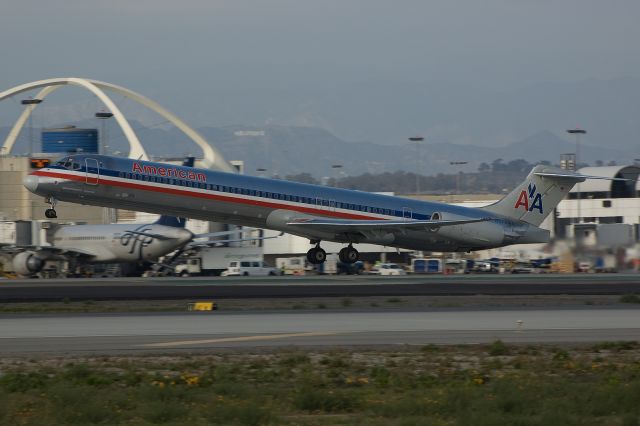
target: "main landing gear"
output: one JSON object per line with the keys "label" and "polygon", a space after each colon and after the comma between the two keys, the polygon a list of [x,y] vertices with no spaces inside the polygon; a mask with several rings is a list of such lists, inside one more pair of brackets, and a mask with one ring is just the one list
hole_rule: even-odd
{"label": "main landing gear", "polygon": [[318,242],[315,247],[311,249],[307,252],[307,259],[309,263],[314,264],[321,264],[325,262],[326,258],[326,252],[320,246]]}
{"label": "main landing gear", "polygon": [[[350,245],[340,250],[339,255],[339,260],[344,263],[351,264],[356,263],[359,259],[359,254],[357,250],[353,248],[352,244],[348,244]],[[314,264],[320,264],[325,262],[327,254],[320,246],[318,241],[315,247],[311,249],[307,252],[307,259],[309,263]]]}
{"label": "main landing gear", "polygon": [[51,206],[50,208],[45,210],[45,217],[50,219],[54,219],[57,218],[57,214],[55,210],[56,199],[52,197],[48,197],[44,200]]}
{"label": "main landing gear", "polygon": [[353,247],[350,243],[348,246],[340,250],[339,254],[339,258],[341,262],[349,264],[356,263],[359,259],[359,254],[357,250]]}

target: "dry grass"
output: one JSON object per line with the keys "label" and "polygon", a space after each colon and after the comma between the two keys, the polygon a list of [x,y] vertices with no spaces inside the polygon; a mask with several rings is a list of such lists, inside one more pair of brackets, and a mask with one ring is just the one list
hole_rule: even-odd
{"label": "dry grass", "polygon": [[355,425],[472,424],[476,425],[519,424],[637,425],[640,417],[640,345],[634,342],[608,342],[587,347],[514,346],[495,341],[492,345],[410,348],[391,350],[282,351],[258,353],[226,353],[206,355],[105,357],[30,359],[18,358],[0,360],[0,425],[101,424],[228,424]]}

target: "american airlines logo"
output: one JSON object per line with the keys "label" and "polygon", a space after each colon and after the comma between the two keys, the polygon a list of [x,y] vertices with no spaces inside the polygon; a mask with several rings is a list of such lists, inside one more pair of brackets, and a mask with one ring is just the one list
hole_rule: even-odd
{"label": "american airlines logo", "polygon": [[207,179],[205,173],[198,173],[181,169],[174,167],[159,167],[148,165],[142,165],[135,161],[132,166],[132,172],[136,173],[159,176],[166,177],[172,177],[180,179],[196,180],[200,182],[206,182]]}
{"label": "american airlines logo", "polygon": [[515,209],[519,209],[521,206],[526,211],[531,212],[536,208],[540,214],[543,214],[543,203],[541,194],[537,190],[535,183],[529,183],[527,190],[523,189],[520,194],[518,199],[514,207]]}

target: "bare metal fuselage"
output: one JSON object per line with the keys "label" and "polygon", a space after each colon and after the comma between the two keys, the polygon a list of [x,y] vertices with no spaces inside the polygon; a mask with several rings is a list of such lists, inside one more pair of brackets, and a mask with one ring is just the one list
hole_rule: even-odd
{"label": "bare metal fuselage", "polygon": [[[334,188],[202,170],[190,180],[181,176],[167,177],[161,163],[136,162],[132,160],[101,156],[92,156],[96,166],[92,168],[85,156],[77,156],[80,166],[75,170],[54,167],[40,170],[25,180],[25,184],[32,192],[59,200],[84,204],[127,209],[277,230],[299,235],[314,240],[326,240],[350,243],[371,243],[411,249],[441,251],[463,251],[497,247],[520,242],[543,242],[548,235],[537,227],[477,209]],[[490,218],[483,222],[443,227],[425,227],[421,229],[403,229],[399,231],[378,230],[353,232],[338,232],[320,229],[306,230],[291,225],[291,221],[317,217],[371,220],[416,220],[435,217],[448,220]],[[140,164],[153,166],[143,170]],[[155,174],[147,174],[144,170],[154,170]]]}

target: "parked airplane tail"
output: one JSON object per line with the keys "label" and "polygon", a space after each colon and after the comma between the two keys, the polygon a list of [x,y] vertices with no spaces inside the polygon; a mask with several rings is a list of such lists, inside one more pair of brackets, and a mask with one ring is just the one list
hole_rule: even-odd
{"label": "parked airplane tail", "polygon": [[160,225],[180,228],[184,228],[186,224],[186,219],[172,216],[170,216],[163,215],[159,217],[159,219],[154,223]]}
{"label": "parked airplane tail", "polygon": [[510,193],[501,200],[482,209],[514,219],[521,220],[539,227],[543,221],[555,208],[558,204],[569,192],[574,185],[588,178],[599,178],[597,177],[587,176],[549,166],[539,165],[533,168],[524,182],[519,185]]}
{"label": "parked airplane tail", "polygon": [[[154,223],[161,225],[182,228],[184,228],[186,224],[186,218],[182,218],[170,216],[163,215]],[[188,156],[183,159],[182,165],[186,167],[194,167],[195,161],[195,157]]]}

